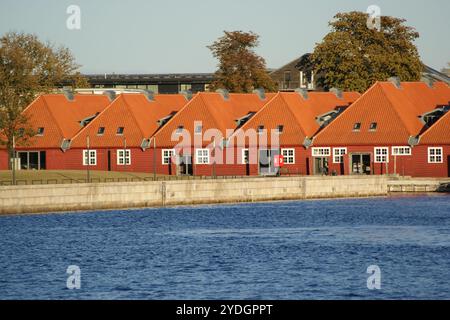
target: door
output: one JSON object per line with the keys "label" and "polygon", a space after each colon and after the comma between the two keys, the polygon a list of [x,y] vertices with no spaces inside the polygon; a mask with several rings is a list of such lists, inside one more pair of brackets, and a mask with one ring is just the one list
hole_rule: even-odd
{"label": "door", "polygon": [[327,157],[315,157],[314,160],[314,174],[317,175],[328,175],[328,170],[329,158]]}
{"label": "door", "polygon": [[280,151],[277,149],[262,149],[260,150],[259,151],[259,174],[262,175],[277,175],[279,171],[279,167],[275,167],[274,164],[274,158],[280,154]]}
{"label": "door", "polygon": [[363,174],[370,175],[371,173],[371,158],[370,154],[351,154],[351,158],[350,156],[351,162],[350,164],[351,168],[351,174]]}
{"label": "door", "polygon": [[107,155],[107,165],[108,171],[111,171],[111,150],[108,150]]}
{"label": "door", "polygon": [[447,166],[448,174],[447,172],[449,178],[450,176],[450,155],[448,155],[447,158]]}
{"label": "door", "polygon": [[181,156],[180,161],[180,174],[183,175],[193,175],[192,156],[188,155],[189,156]]}

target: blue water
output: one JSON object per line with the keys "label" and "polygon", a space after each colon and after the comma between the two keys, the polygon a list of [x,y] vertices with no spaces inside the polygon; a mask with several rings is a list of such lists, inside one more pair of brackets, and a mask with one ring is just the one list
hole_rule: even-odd
{"label": "blue water", "polygon": [[[98,212],[61,214],[10,216],[0,217],[0,299],[413,299],[450,299],[450,195],[385,198],[283,202]],[[81,270],[81,290],[69,290],[66,286],[68,265],[78,265]],[[367,289],[368,265],[378,265],[381,270],[381,290]]]}

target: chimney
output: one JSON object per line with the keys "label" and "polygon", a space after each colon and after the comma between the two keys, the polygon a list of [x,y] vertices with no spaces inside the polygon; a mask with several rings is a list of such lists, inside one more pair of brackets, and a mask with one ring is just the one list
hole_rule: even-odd
{"label": "chimney", "polygon": [[392,83],[399,89],[401,88],[401,82],[399,77],[391,77],[387,80]]}
{"label": "chimney", "polygon": [[193,95],[192,91],[190,90],[184,90],[179,93],[182,94],[188,102],[189,101],[192,99]]}
{"label": "chimney", "polygon": [[153,102],[154,100],[154,92],[150,90],[143,90],[143,93],[149,102]]}
{"label": "chimney", "polygon": [[264,100],[266,99],[265,92],[263,88],[259,88],[254,90],[253,89],[253,93],[259,95],[257,96],[261,99],[259,100]]}
{"label": "chimney", "polygon": [[422,77],[421,81],[422,79],[422,83],[423,82],[430,88],[434,88],[434,85],[435,81],[433,79],[425,77]]}
{"label": "chimney", "polygon": [[307,100],[308,98],[308,91],[306,89],[302,88],[297,88],[299,89],[295,89],[295,93],[296,92],[302,96],[303,98],[303,99]]}
{"label": "chimney", "polygon": [[103,94],[107,96],[110,101],[111,101],[115,100],[116,96],[116,92],[112,90],[105,90]]}
{"label": "chimney", "polygon": [[337,98],[342,99],[343,99],[343,94],[342,90],[333,87],[333,89],[332,87],[329,91],[335,94]]}
{"label": "chimney", "polygon": [[222,98],[226,101],[229,100],[229,94],[228,90],[224,89],[217,89],[216,92],[217,93],[221,94]]}
{"label": "chimney", "polygon": [[63,89],[63,93],[67,100],[70,101],[74,101],[74,95],[73,90],[65,88],[67,89]]}

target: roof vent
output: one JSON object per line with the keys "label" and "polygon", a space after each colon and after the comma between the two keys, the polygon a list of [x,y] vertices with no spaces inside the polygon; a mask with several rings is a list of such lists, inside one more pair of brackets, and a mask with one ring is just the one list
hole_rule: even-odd
{"label": "roof vent", "polygon": [[153,102],[155,100],[154,97],[154,92],[150,90],[143,90],[143,94],[144,94],[148,101]]}
{"label": "roof vent", "polygon": [[223,99],[227,101],[228,99],[229,101],[229,94],[228,90],[224,89],[218,89],[217,88],[216,93],[219,93],[223,98]]}
{"label": "roof vent", "polygon": [[112,90],[107,90],[106,92],[105,90],[103,94],[107,96],[110,101],[111,101],[115,100],[116,96],[116,92]]}
{"label": "roof vent", "polygon": [[421,81],[422,79],[422,83],[423,82],[430,88],[434,88],[435,79],[434,81],[433,79],[426,77],[422,77]]}
{"label": "roof vent", "polygon": [[143,141],[141,143],[141,149],[144,151],[150,147],[150,141],[152,140],[148,139],[143,139]]}
{"label": "roof vent", "polygon": [[410,145],[412,147],[418,145],[419,141],[419,137],[410,136],[408,139],[408,145]]}
{"label": "roof vent", "polygon": [[60,147],[63,152],[66,152],[69,148],[70,150],[71,140],[67,139],[63,139]]}
{"label": "roof vent", "polygon": [[253,93],[259,95],[257,96],[261,99],[259,100],[265,100],[266,98],[265,92],[263,88],[259,88],[254,90],[253,89]]}
{"label": "roof vent", "polygon": [[302,96],[304,100],[308,99],[308,93],[306,89],[301,88],[297,88],[296,90],[295,88],[295,92],[296,92]]}
{"label": "roof vent", "polygon": [[342,90],[333,87],[333,89],[332,87],[329,91],[335,94],[337,98],[342,99],[343,99],[343,94]]}
{"label": "roof vent", "polygon": [[184,90],[180,92],[185,98],[188,102],[189,101],[192,99],[193,95],[192,91],[190,90]]}
{"label": "roof vent", "polygon": [[74,95],[73,91],[70,89],[63,89],[63,93],[65,97],[66,97],[68,101],[74,101],[75,98]]}
{"label": "roof vent", "polygon": [[399,89],[401,88],[401,82],[399,77],[391,77],[387,80],[392,83]]}
{"label": "roof vent", "polygon": [[303,142],[303,146],[307,149],[312,145],[313,141],[311,138],[307,137],[306,136]]}

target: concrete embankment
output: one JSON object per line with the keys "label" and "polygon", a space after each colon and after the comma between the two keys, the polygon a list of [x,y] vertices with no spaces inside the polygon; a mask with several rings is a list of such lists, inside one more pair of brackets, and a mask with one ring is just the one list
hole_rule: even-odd
{"label": "concrete embankment", "polygon": [[419,193],[434,192],[438,189],[441,184],[446,183],[450,183],[450,178],[419,178],[403,177],[405,178],[391,179],[388,182],[388,191],[391,193]]}
{"label": "concrete embankment", "polygon": [[354,197],[380,196],[388,195],[388,178],[384,176],[370,176],[358,177],[343,176],[339,177],[294,177],[223,179],[165,181],[145,182],[73,184],[67,185],[11,186],[0,187],[0,214],[52,212],[59,211],[91,210],[167,206],[218,203],[245,202],[323,198]]}

